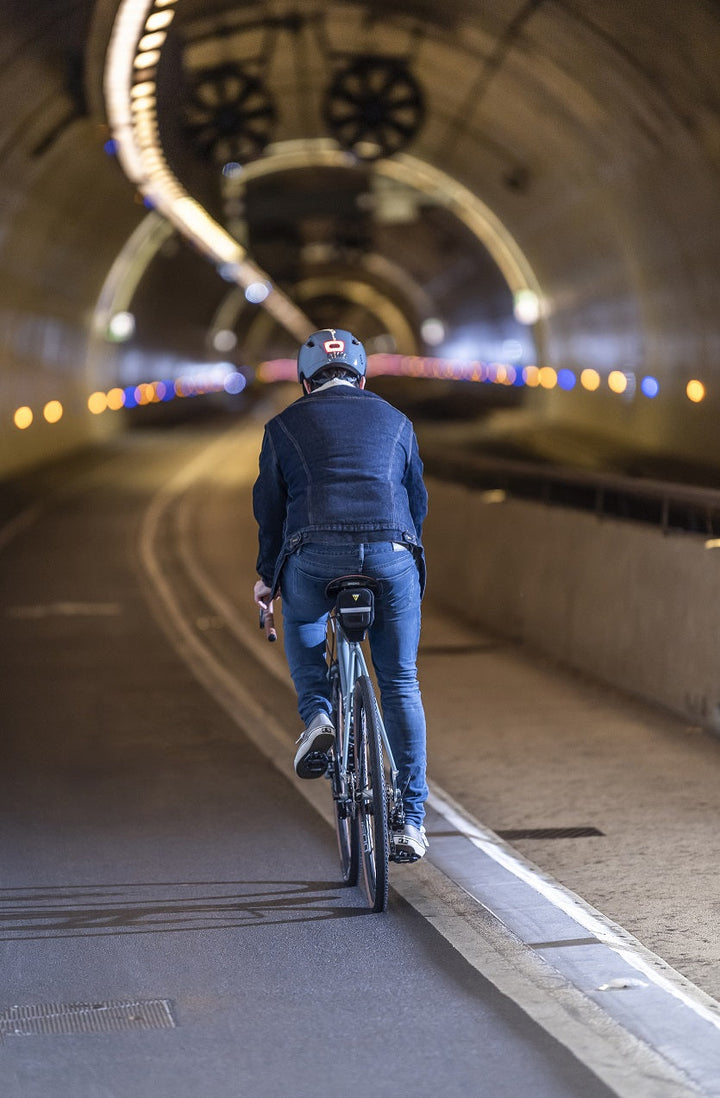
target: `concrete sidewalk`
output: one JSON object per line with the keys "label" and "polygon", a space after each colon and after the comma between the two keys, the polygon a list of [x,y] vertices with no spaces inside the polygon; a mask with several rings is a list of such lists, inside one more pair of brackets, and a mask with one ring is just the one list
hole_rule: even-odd
{"label": "concrete sidewalk", "polygon": [[[720,742],[717,738],[510,644],[453,621],[435,607],[426,604],[420,666],[421,681],[428,716],[430,776],[487,827],[502,834],[529,859],[619,924],[713,997],[720,998],[720,891],[716,866],[720,842],[716,818],[720,804]],[[560,838],[563,829],[596,829],[600,834]],[[518,832],[557,832],[559,837],[522,837]]]}

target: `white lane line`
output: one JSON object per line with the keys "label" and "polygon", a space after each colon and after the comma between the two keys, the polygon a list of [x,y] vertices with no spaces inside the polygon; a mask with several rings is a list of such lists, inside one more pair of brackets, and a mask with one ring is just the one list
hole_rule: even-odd
{"label": "white lane line", "polygon": [[[434,865],[425,863],[395,873],[392,888],[428,920],[474,967],[583,1062],[621,1098],[689,1098],[720,1092],[697,1089],[685,1072],[617,1022],[563,976],[547,977],[552,968],[530,950],[477,899],[463,910],[461,895],[469,896],[465,883],[459,886]],[[185,617],[173,590],[163,573],[155,546],[160,524],[168,509],[217,461],[229,439],[224,435],[184,467],[150,502],[140,530],[140,557],[151,584],[155,609],[172,645],[201,683],[242,730],[328,822],[335,822],[325,782],[303,783],[296,780],[291,761],[292,738],[205,646]],[[573,919],[580,909],[584,921],[576,921],[617,952],[628,951],[636,958],[644,954],[663,964],[627,934],[556,883],[538,873],[493,834],[461,810],[443,790],[433,784],[431,806],[462,839],[466,840]],[[234,622],[234,635],[256,655],[264,643],[240,621],[205,575],[199,589],[225,619]],[[706,1010],[691,996],[677,996],[677,989],[665,988],[705,1019]],[[289,683],[280,663],[263,661],[284,684]],[[192,555],[185,526],[183,553],[185,565]],[[189,571],[194,580],[203,573],[197,559]],[[658,987],[667,982],[650,969],[648,975]]]}
{"label": "white lane line", "polygon": [[603,915],[575,894],[544,874],[506,845],[496,834],[482,826],[438,786],[434,785],[428,803],[453,827],[477,848],[540,895],[624,959],[650,982],[663,989],[711,1025],[720,1031],[720,1004],[694,985],[617,924]]}
{"label": "white lane line", "polygon": [[279,737],[285,749],[285,736],[273,723],[269,714],[224,666],[215,657],[211,650],[201,640],[193,626],[186,618],[161,566],[156,546],[160,524],[169,507],[198,478],[215,464],[218,452],[227,444],[226,436],[222,436],[193,459],[153,497],[142,521],[139,542],[139,553],[146,574],[151,584],[151,601],[159,620],[175,649],[199,681],[239,724],[247,735],[249,728],[264,728],[274,737]]}
{"label": "white lane line", "polygon": [[[279,660],[275,649],[264,640],[262,644],[258,644],[259,630],[252,629],[242,618],[233,604],[210,579],[193,551],[190,536],[190,521],[192,500],[188,495],[180,503],[177,529],[179,556],[190,578],[198,590],[237,640],[245,647],[252,651],[254,657],[274,676],[287,685],[291,686],[291,681],[284,660]],[[245,585],[250,591],[250,584],[247,580]]]}

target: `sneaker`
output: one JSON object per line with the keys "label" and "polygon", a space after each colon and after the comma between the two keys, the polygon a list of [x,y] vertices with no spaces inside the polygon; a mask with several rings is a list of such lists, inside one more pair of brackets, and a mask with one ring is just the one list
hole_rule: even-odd
{"label": "sneaker", "polygon": [[299,745],[294,761],[295,771],[300,778],[311,779],[323,776],[327,769],[329,761],[327,754],[334,742],[335,736],[334,728],[327,713],[320,711],[307,723],[306,728],[297,741]]}
{"label": "sneaker", "polygon": [[423,858],[429,846],[424,827],[406,823],[403,828],[392,832],[392,860],[397,862],[410,863]]}

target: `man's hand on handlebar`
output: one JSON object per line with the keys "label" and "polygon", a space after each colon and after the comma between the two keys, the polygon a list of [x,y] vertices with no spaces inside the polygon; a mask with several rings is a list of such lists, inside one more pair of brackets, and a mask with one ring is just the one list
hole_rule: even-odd
{"label": "man's hand on handlebar", "polygon": [[271,599],[272,591],[261,579],[254,584],[253,597],[260,610],[260,627],[264,629],[268,641],[274,642],[277,638],[277,633],[274,624],[274,601]]}
{"label": "man's hand on handlebar", "polygon": [[262,580],[258,580],[254,585],[253,592],[253,598],[255,602],[261,610],[267,610],[270,604],[270,597],[273,591]]}

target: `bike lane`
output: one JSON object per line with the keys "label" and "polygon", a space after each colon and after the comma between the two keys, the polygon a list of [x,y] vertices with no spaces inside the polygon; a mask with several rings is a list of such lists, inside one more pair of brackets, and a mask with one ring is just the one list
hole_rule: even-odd
{"label": "bike lane", "polygon": [[[387,915],[367,914],[358,891],[339,887],[333,831],[239,727],[250,721],[296,722],[293,702],[260,659],[243,649],[196,582],[188,582],[197,509],[183,509],[187,488],[217,502],[224,483],[203,456],[212,440],[195,431],[137,438],[48,500],[3,541],[0,587],[4,737],[0,785],[4,842],[0,921],[5,976],[0,1007],[4,1094],[11,1098],[123,1096],[333,1096],[360,1082],[380,1096],[411,1088],[415,1095],[603,1096],[613,1092],[464,959],[417,910],[395,892]],[[196,463],[181,492],[166,492],[172,477]],[[202,528],[205,539],[233,538],[220,524]],[[211,664],[221,667],[219,684],[207,691]],[[238,570],[239,590],[251,578]]]}

